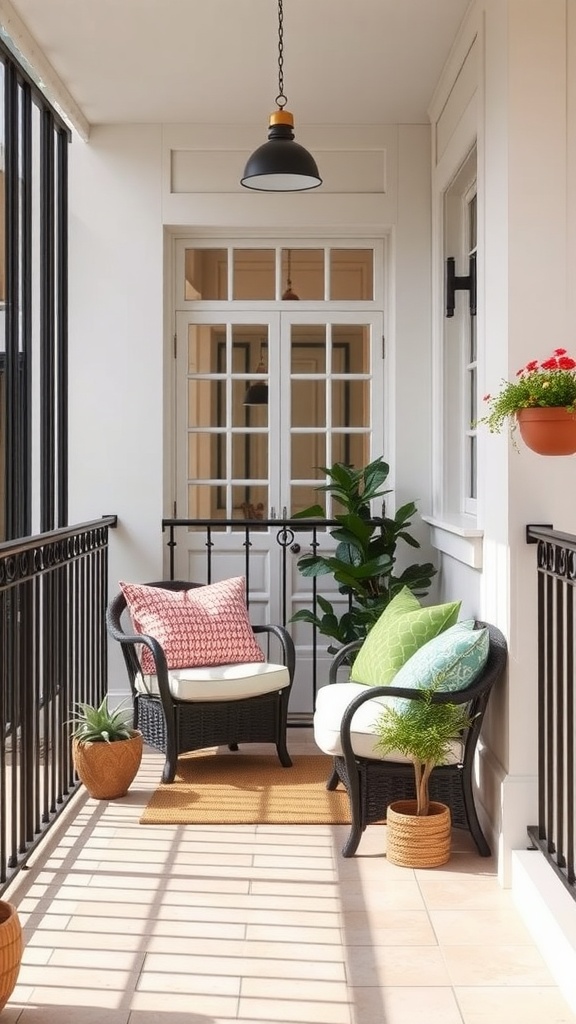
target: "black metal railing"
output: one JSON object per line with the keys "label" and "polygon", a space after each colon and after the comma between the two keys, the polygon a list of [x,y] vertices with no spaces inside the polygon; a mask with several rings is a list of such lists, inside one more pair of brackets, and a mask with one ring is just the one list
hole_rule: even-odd
{"label": "black metal railing", "polygon": [[527,526],[527,541],[537,545],[538,599],[538,824],[528,828],[531,843],[539,849],[572,894],[576,898],[575,849],[574,819],[576,811],[575,746],[576,714],[574,698],[576,618],[576,536],[559,532],[548,526]]}
{"label": "black metal railing", "polygon": [[71,758],[69,722],[73,705],[80,700],[92,703],[103,699],[107,686],[107,645],[105,624],[108,578],[108,529],[116,525],[116,518],[112,516],[0,545],[0,893],[65,806],[77,785]]}
{"label": "black metal railing", "polygon": [[[162,530],[168,535],[169,567],[170,579],[174,579],[178,531],[192,529],[205,536],[202,543],[205,550],[204,565],[200,569],[198,582],[212,583],[214,555],[218,554],[222,538],[229,538],[231,530],[237,538],[236,553],[243,552],[243,566],[249,605],[251,592],[251,561],[254,536],[261,536],[263,531],[268,531],[278,550],[280,590],[280,625],[289,626],[289,600],[288,587],[291,577],[292,555],[300,553],[299,535],[307,534],[306,540],[307,552],[315,555],[322,546],[327,550],[326,535],[329,528],[342,525],[336,520],[274,518],[268,519],[171,519],[162,520]],[[329,595],[325,590],[326,576],[311,576],[310,581],[310,591],[307,605],[314,615],[323,615],[317,600],[323,595],[333,600],[336,595],[333,589]],[[318,628],[310,625],[311,690],[314,701],[318,684]]]}

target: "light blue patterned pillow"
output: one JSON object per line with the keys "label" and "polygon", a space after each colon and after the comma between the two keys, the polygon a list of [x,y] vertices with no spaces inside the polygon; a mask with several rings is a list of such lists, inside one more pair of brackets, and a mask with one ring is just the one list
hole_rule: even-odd
{"label": "light blue patterned pillow", "polygon": [[[456,623],[418,649],[399,670],[390,684],[396,687],[419,689],[433,688],[442,691],[459,691],[469,686],[480,674],[486,663],[489,651],[489,633],[487,628],[472,629],[470,620]],[[400,698],[388,698],[399,711],[407,703]]]}

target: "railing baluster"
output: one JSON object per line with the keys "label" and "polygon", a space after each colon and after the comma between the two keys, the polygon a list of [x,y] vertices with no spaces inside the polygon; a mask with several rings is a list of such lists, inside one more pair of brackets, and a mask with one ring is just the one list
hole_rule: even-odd
{"label": "railing baluster", "polygon": [[96,521],[0,544],[0,893],[54,821],[78,785],[71,766],[69,717],[71,705],[81,699],[102,700],[107,686],[105,611],[107,591],[108,530],[117,524],[114,515]]}
{"label": "railing baluster", "polygon": [[538,603],[538,825],[527,828],[532,844],[538,848],[575,898],[575,834],[574,821],[576,795],[574,733],[576,727],[574,694],[575,676],[575,613],[574,590],[576,583],[576,536],[559,532],[548,526],[527,526],[527,543],[537,543]]}

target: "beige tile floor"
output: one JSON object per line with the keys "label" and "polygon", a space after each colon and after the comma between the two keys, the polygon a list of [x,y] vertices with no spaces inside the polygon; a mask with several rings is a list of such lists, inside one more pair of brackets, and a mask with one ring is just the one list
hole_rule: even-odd
{"label": "beige tile floor", "polygon": [[[369,827],[354,858],[344,860],[339,852],[347,829],[343,826],[139,826],[138,816],[159,779],[160,757],[148,751],[129,795],[116,802],[96,802],[79,792],[68,808],[64,824],[36,852],[30,866],[5,895],[17,904],[25,929],[25,954],[18,984],[2,1016],[2,1024],[214,1024],[236,1021],[248,1024],[550,1024],[576,1022],[513,905],[511,894],[498,886],[492,861],[478,857],[467,835],[455,832],[453,857],[443,869],[417,870],[394,867],[384,859],[386,826]],[[312,750],[310,730],[293,729],[289,744],[292,753]]]}

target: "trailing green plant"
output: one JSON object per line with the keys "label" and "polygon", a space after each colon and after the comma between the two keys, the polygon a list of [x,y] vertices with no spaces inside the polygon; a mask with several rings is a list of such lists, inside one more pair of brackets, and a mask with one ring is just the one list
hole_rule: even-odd
{"label": "trailing green plant", "polygon": [[132,717],[132,710],[124,706],[125,702],[112,711],[108,706],[107,696],[98,707],[84,702],[78,702],[73,709],[73,717],[69,722],[74,726],[72,736],[82,744],[90,742],[112,742],[129,739],[137,734],[137,730],[133,729],[131,725]]}
{"label": "trailing green plant", "polygon": [[385,754],[396,750],[413,762],[416,788],[417,816],[428,816],[430,803],[429,788],[430,774],[436,765],[444,763],[449,759],[451,742],[470,726],[473,720],[469,715],[465,704],[433,703],[434,688],[422,689],[420,699],[401,700],[401,706],[386,706],[376,722],[378,738],[376,746]]}
{"label": "trailing green plant", "polygon": [[486,425],[491,433],[500,433],[507,423],[513,438],[516,427],[516,414],[524,409],[562,407],[571,412],[576,411],[576,362],[564,348],[557,348],[548,359],[540,363],[536,360],[532,360],[519,370],[514,381],[503,381],[503,386],[497,395],[484,395],[489,412],[477,421],[478,425]]}
{"label": "trailing green plant", "polygon": [[[300,609],[290,620],[311,623],[322,634],[342,645],[365,637],[391,599],[405,586],[419,596],[426,595],[437,569],[430,563],[412,564],[396,575],[396,551],[399,540],[416,549],[420,544],[408,531],[417,510],[414,502],[409,502],[398,509],[393,517],[372,517],[370,502],[390,492],[382,487],[389,474],[389,466],[381,456],[360,470],[338,462],[329,468],[321,467],[329,480],[315,489],[328,492],[345,511],[332,516],[338,525],[329,531],[337,544],[335,551],[329,555],[307,554],[298,559],[297,568],[304,577],[316,577],[329,574],[334,577],[340,593],[349,597],[349,609],[339,615],[329,600],[321,595],[316,596],[320,615],[311,609]],[[296,514],[293,518],[326,519],[323,507],[316,504]],[[328,651],[333,654],[339,647],[329,646]]]}

